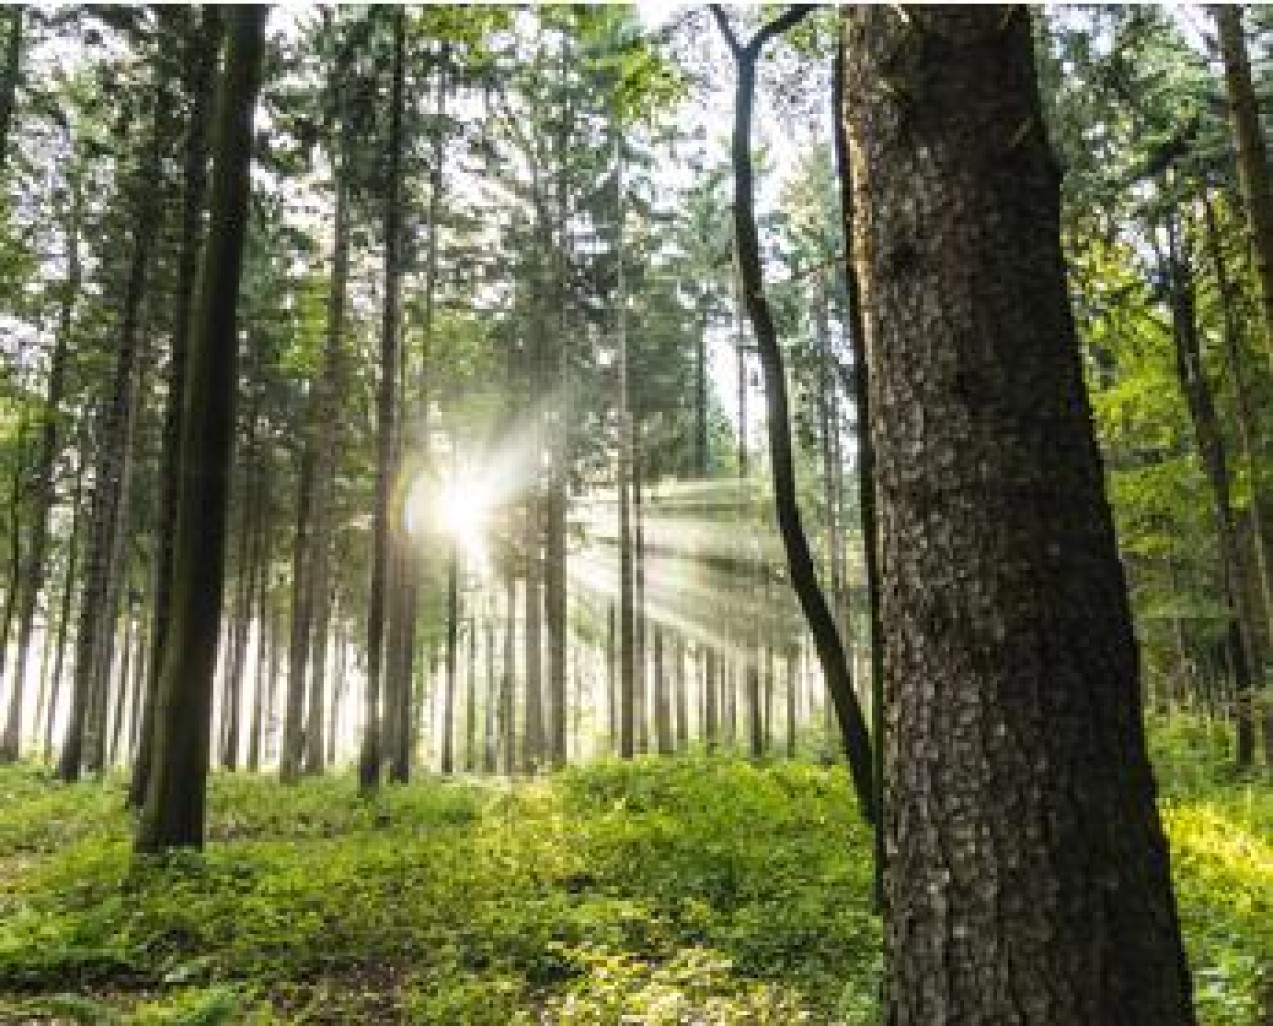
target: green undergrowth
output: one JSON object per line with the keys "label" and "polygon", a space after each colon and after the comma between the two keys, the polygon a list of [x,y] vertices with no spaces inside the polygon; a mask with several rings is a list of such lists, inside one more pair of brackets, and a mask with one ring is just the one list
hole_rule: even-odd
{"label": "green undergrowth", "polygon": [[[32,767],[0,769],[0,1022],[141,1024],[294,1023],[579,1024],[650,1023],[871,1023],[878,1017],[879,923],[869,914],[870,842],[855,812],[843,768],[800,763],[757,766],[725,758],[689,757],[596,765],[518,784],[427,780],[363,801],[348,778],[309,780],[288,789],[271,780],[220,775],[213,780],[207,852],[134,864],[121,782],[60,787]],[[1260,972],[1273,961],[1273,792],[1267,784],[1218,771],[1221,739],[1194,723],[1154,731],[1177,882],[1204,1023],[1214,1026],[1254,1025]]]}

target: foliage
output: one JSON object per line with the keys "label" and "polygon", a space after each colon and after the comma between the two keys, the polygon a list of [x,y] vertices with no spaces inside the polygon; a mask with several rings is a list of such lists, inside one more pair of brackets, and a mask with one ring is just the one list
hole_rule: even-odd
{"label": "foliage", "polygon": [[[174,1023],[253,1022],[612,1023],[627,1015],[649,1023],[872,1023],[880,964],[878,923],[869,914],[869,840],[854,813],[843,767],[797,762],[767,765],[693,754],[677,759],[602,762],[539,781],[499,784],[423,781],[364,802],[348,779],[308,780],[288,790],[262,779],[218,775],[211,790],[210,849],[131,868],[118,788],[86,785],[56,790],[30,766],[0,770],[0,998],[11,1011],[83,1022]],[[1224,728],[1180,717],[1152,729],[1176,876],[1203,1024],[1239,1026],[1254,1023],[1260,970],[1273,959],[1273,790],[1265,780],[1232,778]]]}

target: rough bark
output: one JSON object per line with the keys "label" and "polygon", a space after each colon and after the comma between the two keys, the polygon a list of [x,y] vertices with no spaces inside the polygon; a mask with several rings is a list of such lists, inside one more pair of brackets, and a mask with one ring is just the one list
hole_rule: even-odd
{"label": "rough bark", "polygon": [[210,230],[201,258],[197,299],[192,311],[188,375],[184,406],[174,564],[173,614],[156,703],[153,758],[135,846],[143,854],[175,846],[203,846],[212,692],[223,594],[229,483],[235,421],[238,354],[236,318],[242,258],[247,227],[253,121],[261,73],[266,7],[241,6],[228,13],[227,49],[217,97],[213,139],[215,161],[210,200]]}
{"label": "rough bark", "polygon": [[1059,229],[1059,176],[1044,134],[1025,8],[953,6],[924,8],[854,7],[849,17],[846,89],[854,196],[854,251],[866,318],[881,555],[886,727],[885,1022],[892,1026],[929,1026],[933,1023],[1120,1026],[1127,1023],[1192,1024],[1190,988],[1142,724],[1138,663],[1128,601],[1068,303]]}

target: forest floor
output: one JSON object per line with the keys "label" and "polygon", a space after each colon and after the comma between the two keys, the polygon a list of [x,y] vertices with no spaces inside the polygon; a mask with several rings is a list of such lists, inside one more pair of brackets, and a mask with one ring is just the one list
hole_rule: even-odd
{"label": "forest floor", "polygon": [[[271,779],[220,774],[213,780],[208,851],[140,866],[132,864],[120,780],[61,788],[36,766],[0,769],[0,1023],[257,1023],[613,1024],[620,1023],[873,1023],[881,964],[878,921],[870,915],[870,842],[854,811],[843,769],[802,762],[758,765],[719,756],[599,764],[519,784],[426,780],[361,801],[350,777],[310,780],[288,789]],[[1236,777],[1223,760],[1224,733],[1178,719],[1152,731],[1177,888],[1204,1026],[1255,1026],[1260,979],[1273,968],[1273,786],[1265,779]]]}

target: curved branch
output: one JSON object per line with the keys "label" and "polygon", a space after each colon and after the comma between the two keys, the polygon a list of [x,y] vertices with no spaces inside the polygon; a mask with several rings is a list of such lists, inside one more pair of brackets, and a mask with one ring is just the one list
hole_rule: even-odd
{"label": "curved branch", "polygon": [[[732,41],[737,67],[734,122],[731,151],[735,183],[734,223],[744,300],[764,373],[775,510],[793,588],[808,624],[838,720],[861,813],[868,823],[875,823],[874,777],[871,742],[862,710],[853,689],[846,653],[828,603],[820,585],[808,539],[803,528],[797,498],[785,370],[773,317],[765,293],[755,212],[754,173],[750,145],[757,62],[766,41],[810,12],[813,7],[794,7],[761,29],[741,50]],[[714,6],[713,12],[725,32],[725,14]]]}

